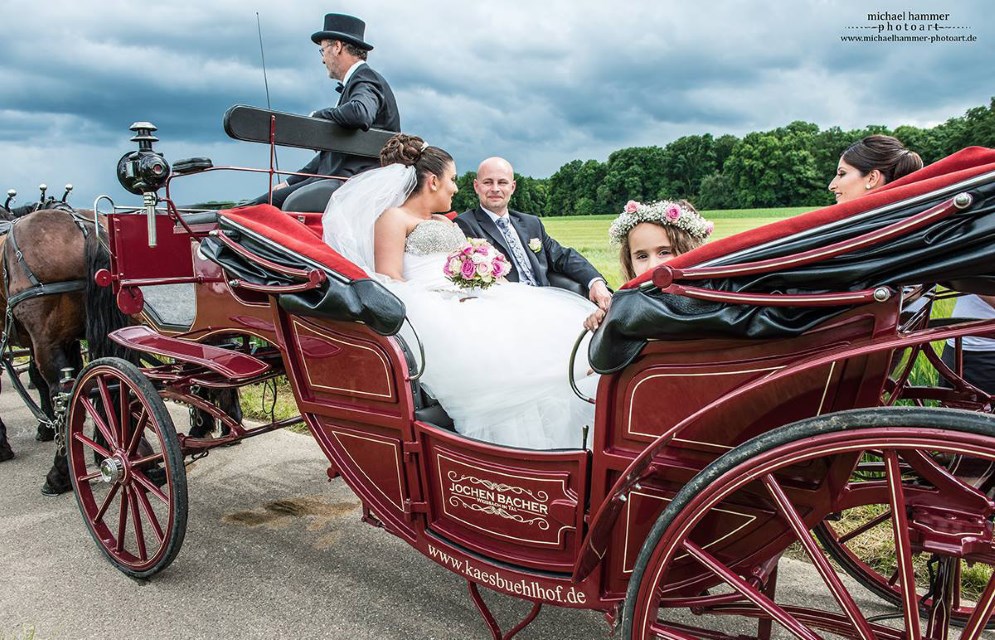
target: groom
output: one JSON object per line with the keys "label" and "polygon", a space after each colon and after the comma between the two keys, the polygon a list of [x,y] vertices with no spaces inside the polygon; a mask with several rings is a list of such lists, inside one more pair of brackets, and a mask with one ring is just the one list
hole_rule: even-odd
{"label": "groom", "polygon": [[610,305],[611,294],[602,275],[581,255],[573,249],[562,246],[547,234],[539,217],[509,209],[508,205],[516,187],[513,169],[508,161],[499,157],[485,159],[479,166],[473,187],[479,198],[480,205],[457,216],[455,221],[468,237],[484,238],[504,253],[512,264],[512,269],[507,277],[509,281],[526,283],[535,286],[551,286],[551,280],[569,280],[567,288],[586,291],[590,300],[604,310]]}

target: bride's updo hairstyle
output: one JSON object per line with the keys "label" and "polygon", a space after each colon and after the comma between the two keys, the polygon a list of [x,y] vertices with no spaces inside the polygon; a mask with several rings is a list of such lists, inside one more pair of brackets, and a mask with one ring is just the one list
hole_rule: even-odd
{"label": "bride's updo hairstyle", "polygon": [[878,170],[885,179],[885,184],[889,183],[922,168],[924,163],[919,154],[908,149],[895,137],[877,134],[866,137],[847,148],[841,156],[844,161],[865,175],[872,170]]}
{"label": "bride's updo hairstyle", "polygon": [[428,145],[421,137],[399,133],[388,140],[380,152],[381,165],[401,164],[405,166],[414,166],[417,174],[417,182],[415,188],[415,192],[422,190],[429,174],[441,177],[446,169],[447,164],[453,162],[452,156],[444,150],[438,147]]}

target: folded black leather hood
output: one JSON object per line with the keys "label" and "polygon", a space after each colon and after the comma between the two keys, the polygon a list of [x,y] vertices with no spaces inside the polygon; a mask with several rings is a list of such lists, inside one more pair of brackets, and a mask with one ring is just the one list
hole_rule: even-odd
{"label": "folded black leather hood", "polygon": [[[719,291],[761,294],[808,294],[857,291],[883,286],[898,290],[904,286],[942,284],[960,292],[985,294],[995,293],[995,184],[989,183],[968,190],[974,200],[970,206],[924,228],[911,231],[895,239],[811,264],[763,274],[711,280],[680,281],[684,284]],[[732,304],[698,300],[662,292],[657,287],[645,284],[643,288],[623,290],[615,295],[607,317],[591,341],[589,355],[593,367],[603,374],[623,368],[638,354],[648,339],[730,338],[768,338],[796,336],[852,307],[778,307]],[[736,265],[786,257],[862,236],[926,210],[948,199],[949,195],[918,200],[906,207],[901,206],[873,215],[805,233],[708,263],[709,267]]]}
{"label": "folded black leather hood", "polygon": [[[298,293],[285,293],[277,296],[279,305],[292,314],[341,321],[355,321],[364,323],[381,335],[395,335],[403,324],[406,311],[403,302],[377,281],[370,279],[348,280],[326,268],[328,278],[318,288]],[[236,253],[215,238],[209,236],[201,242],[201,252],[208,259],[220,265],[229,277],[263,285],[291,285],[299,282],[283,274],[269,269]],[[276,244],[230,227],[222,220],[221,227],[229,237],[259,257],[280,265],[297,269],[307,269],[315,266]]]}

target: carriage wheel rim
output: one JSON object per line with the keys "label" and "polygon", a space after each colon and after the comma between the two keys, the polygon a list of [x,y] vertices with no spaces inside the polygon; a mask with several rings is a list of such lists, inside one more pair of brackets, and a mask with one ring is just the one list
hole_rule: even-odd
{"label": "carriage wheel rim", "polygon": [[[646,551],[652,554],[646,568],[654,568],[644,577],[641,571],[633,576],[633,584],[639,579],[638,596],[630,613],[634,632],[658,634],[665,625],[660,623],[659,614],[663,609],[656,594],[665,593],[666,577],[672,561],[681,553],[685,542],[713,506],[779,467],[786,467],[804,460],[811,460],[834,453],[861,451],[872,447],[867,443],[888,434],[888,448],[893,450],[910,449],[947,450],[984,459],[992,459],[991,439],[995,434],[955,431],[951,444],[951,432],[943,429],[916,428],[916,434],[896,439],[894,431],[886,428],[869,428],[860,431],[857,440],[853,431],[830,432],[818,435],[818,445],[813,445],[813,439],[803,439],[780,444],[754,458],[752,467],[744,472],[744,461],[740,460],[719,477],[709,477],[707,487],[713,487],[691,496],[664,524],[667,535],[660,539],[656,547]],[[990,588],[995,582],[994,575],[989,581]]]}

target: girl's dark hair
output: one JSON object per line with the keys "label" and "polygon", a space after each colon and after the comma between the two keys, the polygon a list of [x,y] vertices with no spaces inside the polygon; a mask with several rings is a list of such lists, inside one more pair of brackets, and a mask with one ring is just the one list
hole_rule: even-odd
{"label": "girl's dark hair", "polygon": [[865,175],[872,170],[878,170],[884,178],[886,184],[898,179],[923,167],[923,162],[919,154],[908,149],[897,139],[891,136],[883,135],[871,135],[853,144],[842,153],[842,159]]}
{"label": "girl's dark hair", "polygon": [[398,133],[389,139],[380,152],[381,166],[387,166],[391,164],[401,164],[405,166],[414,166],[417,173],[417,182],[415,188],[415,192],[421,191],[429,174],[440,177],[444,174],[447,164],[453,162],[452,156],[441,148],[427,145],[423,139],[417,136]]}

